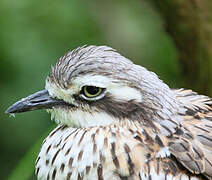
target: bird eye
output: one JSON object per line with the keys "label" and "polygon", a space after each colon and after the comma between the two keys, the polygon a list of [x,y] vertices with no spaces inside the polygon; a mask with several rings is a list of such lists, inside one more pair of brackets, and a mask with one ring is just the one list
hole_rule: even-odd
{"label": "bird eye", "polygon": [[94,86],[83,86],[82,88],[82,92],[81,92],[85,97],[90,98],[96,97],[102,93],[103,92],[103,88],[98,87]]}

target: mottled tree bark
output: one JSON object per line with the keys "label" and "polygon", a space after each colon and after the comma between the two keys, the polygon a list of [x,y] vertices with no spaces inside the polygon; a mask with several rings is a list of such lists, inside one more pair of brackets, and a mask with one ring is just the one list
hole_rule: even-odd
{"label": "mottled tree bark", "polygon": [[175,42],[176,46],[179,51],[179,58],[183,75],[183,79],[185,79],[184,86],[188,88],[191,88],[200,93],[203,93],[212,96],[212,0],[152,0],[152,2],[159,11],[164,19],[164,24],[167,31],[171,36]]}

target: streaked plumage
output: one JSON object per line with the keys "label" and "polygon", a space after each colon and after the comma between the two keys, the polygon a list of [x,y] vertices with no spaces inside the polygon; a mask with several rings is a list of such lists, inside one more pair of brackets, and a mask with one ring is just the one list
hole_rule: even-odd
{"label": "streaked plumage", "polygon": [[[111,48],[104,46],[83,46],[67,53],[60,59],[47,78],[46,85],[46,90],[22,100],[6,111],[11,113],[44,108],[48,106],[51,116],[59,125],[44,141],[36,162],[36,174],[39,180],[93,179],[104,180],[134,179],[147,180],[191,180],[212,179],[212,99],[189,90],[172,90],[153,73],[140,66],[134,64]],[[100,87],[101,91],[98,96],[86,97],[82,90],[85,86]],[[48,99],[42,99],[40,95],[51,98],[51,107]]]}

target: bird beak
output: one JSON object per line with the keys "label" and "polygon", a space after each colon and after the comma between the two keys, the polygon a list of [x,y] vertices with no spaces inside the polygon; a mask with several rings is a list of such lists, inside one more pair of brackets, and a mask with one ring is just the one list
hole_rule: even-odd
{"label": "bird beak", "polygon": [[40,91],[35,93],[27,97],[22,99],[19,101],[15,103],[6,110],[5,113],[17,113],[29,111],[41,109],[50,109],[54,107],[55,106],[61,105],[65,105],[66,104],[64,101],[52,98],[49,94],[47,90],[42,90]]}

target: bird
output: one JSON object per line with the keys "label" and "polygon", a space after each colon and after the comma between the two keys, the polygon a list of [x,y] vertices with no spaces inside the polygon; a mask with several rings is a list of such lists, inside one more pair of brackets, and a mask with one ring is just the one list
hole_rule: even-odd
{"label": "bird", "polygon": [[47,136],[43,142],[35,164],[35,172],[38,180],[137,180],[201,180],[212,179],[212,99],[188,89],[172,89],[166,84],[154,73],[139,65],[135,64],[112,48],[107,46],[85,45],[69,51],[63,56],[58,61],[52,68],[46,79],[45,89],[37,92],[15,103],[7,109],[5,113],[18,113],[42,109],[46,109],[51,115],[51,119],[59,125]]}

